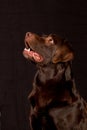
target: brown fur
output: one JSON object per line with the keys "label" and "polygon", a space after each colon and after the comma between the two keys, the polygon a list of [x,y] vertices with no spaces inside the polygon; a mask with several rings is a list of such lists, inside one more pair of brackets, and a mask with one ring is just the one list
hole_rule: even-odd
{"label": "brown fur", "polygon": [[72,69],[72,61],[74,57],[74,52],[69,42],[63,38],[60,37],[54,34],[51,34],[47,36],[44,36],[40,37],[39,35],[31,33],[26,33],[25,40],[25,45],[27,49],[31,48],[31,52],[28,52],[26,49],[23,53],[25,57],[33,62],[37,65],[38,69],[38,70],[35,76],[33,84],[33,88],[30,94],[29,95],[29,100],[31,105],[31,109],[29,117],[30,121],[31,129],[34,130],[87,130],[87,104],[79,94],[76,89],[76,87],[73,76]]}

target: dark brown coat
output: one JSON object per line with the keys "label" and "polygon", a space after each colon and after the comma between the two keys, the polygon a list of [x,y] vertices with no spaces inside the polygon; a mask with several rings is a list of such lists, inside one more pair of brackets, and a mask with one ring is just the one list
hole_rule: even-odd
{"label": "dark brown coat", "polygon": [[87,107],[86,103],[77,91],[72,72],[72,61],[74,57],[73,51],[72,47],[68,41],[54,34],[51,34],[47,36],[44,36],[40,37],[39,35],[28,32],[25,37],[25,44],[26,48],[25,48],[23,53],[25,57],[33,62],[37,65],[38,69],[38,70],[35,76],[33,84],[33,88],[30,94],[29,93],[29,98],[31,106],[31,109],[29,117],[30,121],[31,129],[34,130],[87,130]]}

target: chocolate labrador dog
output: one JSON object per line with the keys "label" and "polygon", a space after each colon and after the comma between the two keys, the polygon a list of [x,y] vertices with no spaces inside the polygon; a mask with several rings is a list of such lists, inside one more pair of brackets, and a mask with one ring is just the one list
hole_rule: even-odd
{"label": "chocolate labrador dog", "polygon": [[75,81],[74,80],[72,70],[72,61],[74,57],[74,52],[71,45],[70,44],[66,39],[62,38],[61,37],[54,34],[51,34],[47,36],[40,36],[36,34],[28,32],[25,37],[25,48],[23,52],[24,57],[30,60],[34,63],[35,63],[38,68],[38,70],[35,76],[33,84],[33,88],[30,94],[29,95],[29,100],[31,105],[31,109],[29,117],[30,120],[31,130],[87,130],[87,105],[76,89]]}

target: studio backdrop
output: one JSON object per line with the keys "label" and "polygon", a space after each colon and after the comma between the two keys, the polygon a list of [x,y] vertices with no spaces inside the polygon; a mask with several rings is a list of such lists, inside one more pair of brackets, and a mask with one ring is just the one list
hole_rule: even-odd
{"label": "studio backdrop", "polygon": [[66,0],[42,0],[44,1],[38,0],[24,0],[26,1],[17,0],[11,1],[13,0],[1,0],[0,3],[0,114],[0,124],[1,130],[29,130],[29,105],[28,96],[31,89],[34,75],[36,71],[36,70],[35,66],[28,62],[27,62],[25,58],[23,57],[22,52],[24,48],[24,41],[25,33],[29,31],[30,32],[38,33],[38,34],[42,35],[44,34],[55,33],[59,35],[68,39],[71,43],[75,51],[75,58],[73,62],[73,69],[77,87],[81,94],[86,100],[87,98],[87,6],[87,2],[83,0],[70,0],[72,1]]}

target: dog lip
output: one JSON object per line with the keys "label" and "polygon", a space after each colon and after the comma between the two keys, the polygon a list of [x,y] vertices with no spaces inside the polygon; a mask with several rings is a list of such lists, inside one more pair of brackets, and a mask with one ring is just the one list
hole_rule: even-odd
{"label": "dog lip", "polygon": [[26,51],[31,50],[29,51],[33,51],[35,50],[31,48],[28,42],[25,41],[25,49]]}
{"label": "dog lip", "polygon": [[26,41],[25,40],[25,45],[26,49],[30,48],[30,46],[28,42]]}

